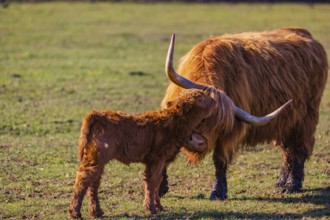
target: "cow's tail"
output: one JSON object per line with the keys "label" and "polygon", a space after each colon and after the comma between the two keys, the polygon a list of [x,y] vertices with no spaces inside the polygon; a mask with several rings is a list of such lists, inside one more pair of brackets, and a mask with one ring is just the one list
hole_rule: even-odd
{"label": "cow's tail", "polygon": [[78,154],[78,158],[81,162],[84,156],[84,152],[89,140],[90,131],[91,127],[94,122],[95,118],[93,113],[89,114],[88,114],[84,119],[82,123],[80,135],[79,141]]}

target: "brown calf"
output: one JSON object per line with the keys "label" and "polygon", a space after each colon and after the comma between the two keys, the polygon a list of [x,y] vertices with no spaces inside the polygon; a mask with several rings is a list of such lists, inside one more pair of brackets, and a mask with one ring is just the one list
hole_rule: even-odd
{"label": "brown calf", "polygon": [[98,190],[102,173],[106,164],[111,160],[115,159],[125,164],[140,162],[146,165],[145,172],[145,194],[144,205],[148,213],[156,213],[163,209],[161,205],[158,193],[159,187],[162,180],[162,171],[169,163],[173,161],[179,152],[181,147],[191,135],[194,129],[205,119],[211,115],[215,101],[205,92],[197,90],[193,90],[186,94],[183,94],[181,98],[172,102],[167,109],[134,115],[111,111],[94,111],[86,116],[82,124],[78,154],[80,164],[77,173],[74,191],[69,211],[72,218],[82,217],[80,211],[84,195],[87,191],[89,206],[89,215],[96,217],[102,216],[103,213],[100,207],[98,196]]}

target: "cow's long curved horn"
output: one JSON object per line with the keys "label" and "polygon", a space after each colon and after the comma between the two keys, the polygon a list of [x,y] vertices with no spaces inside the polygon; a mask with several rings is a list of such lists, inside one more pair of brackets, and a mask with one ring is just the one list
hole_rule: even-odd
{"label": "cow's long curved horn", "polygon": [[[174,43],[175,41],[175,34],[173,34],[171,40],[167,56],[165,68],[165,71],[169,79],[174,83],[179,86],[187,89],[191,89],[191,88],[203,90],[209,88],[207,86],[195,83],[183,77],[177,73],[176,72],[173,66]],[[240,120],[249,124],[253,126],[260,126],[264,125],[268,123],[273,119],[277,117],[292,101],[293,100],[289,100],[288,102],[283,105],[273,112],[265,116],[258,117],[254,116],[235,106],[235,116]]]}
{"label": "cow's long curved horn", "polygon": [[235,116],[242,121],[247,123],[253,126],[260,126],[265,125],[278,116],[285,108],[291,104],[292,100],[292,99],[290,100],[276,110],[269,114],[265,116],[258,117],[251,115],[243,110],[235,106]]}
{"label": "cow's long curved horn", "polygon": [[173,34],[171,38],[171,40],[167,55],[165,67],[165,71],[167,75],[167,76],[172,82],[181,87],[188,89],[195,88],[193,89],[198,89],[202,90],[207,88],[209,87],[199,84],[195,83],[183,77],[177,73],[176,72],[173,66],[173,60],[174,48],[175,38],[175,34]]}

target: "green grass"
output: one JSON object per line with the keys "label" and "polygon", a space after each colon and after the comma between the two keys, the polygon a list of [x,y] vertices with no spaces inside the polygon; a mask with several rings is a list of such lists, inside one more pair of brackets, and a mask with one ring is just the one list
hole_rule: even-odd
{"label": "green grass", "polygon": [[[46,3],[42,4],[13,4],[7,9],[0,9],[0,219],[63,219],[68,217],[67,210],[73,186],[77,164],[76,152],[81,120],[91,109],[112,109],[130,112],[139,112],[158,108],[168,82],[163,69],[170,36],[174,31],[177,35],[176,61],[196,43],[212,35],[274,29],[285,26],[300,26],[309,29],[330,54],[330,5],[262,4],[247,5],[243,4],[190,4],[118,4]],[[273,185],[278,175],[281,161],[281,151],[268,145],[243,150],[228,171],[229,200],[221,202],[210,202],[208,198],[214,179],[214,168],[210,154],[199,166],[188,166],[181,155],[169,168],[170,192],[161,200],[166,210],[153,218],[265,218],[330,218],[330,86],[329,79],[321,107],[321,117],[316,135],[317,139],[313,156],[307,163],[303,193],[291,195],[284,195],[274,190]],[[108,218],[146,218],[143,207],[142,174],[143,166],[138,164],[127,166],[114,162],[107,165],[101,188],[101,204]],[[81,213],[87,218],[86,202]],[[129,74],[140,70],[144,75]]]}

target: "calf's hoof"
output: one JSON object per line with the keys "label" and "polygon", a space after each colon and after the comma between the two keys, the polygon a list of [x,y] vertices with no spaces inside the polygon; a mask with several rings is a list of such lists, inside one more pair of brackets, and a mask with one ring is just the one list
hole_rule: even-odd
{"label": "calf's hoof", "polygon": [[91,210],[90,209],[89,214],[91,217],[95,217],[98,218],[103,216],[104,212],[100,209],[98,210]]}
{"label": "calf's hoof", "polygon": [[164,210],[163,206],[159,204],[160,205],[156,205],[156,208],[158,212],[163,211],[164,211]]}
{"label": "calf's hoof", "polygon": [[152,204],[144,202],[144,207],[146,211],[147,214],[149,215],[153,214],[157,214],[158,210],[156,209],[156,205],[154,204],[150,205]]}
{"label": "calf's hoof", "polygon": [[158,210],[154,208],[155,209],[147,209],[146,211],[147,215],[151,215],[159,213],[158,212]]}
{"label": "calf's hoof", "polygon": [[223,200],[227,199],[227,195],[226,193],[222,193],[217,191],[212,191],[209,199],[212,201],[219,200]]}
{"label": "calf's hoof", "polygon": [[81,213],[76,211],[72,209],[69,209],[69,213],[71,217],[71,218],[78,219],[82,218]]}

